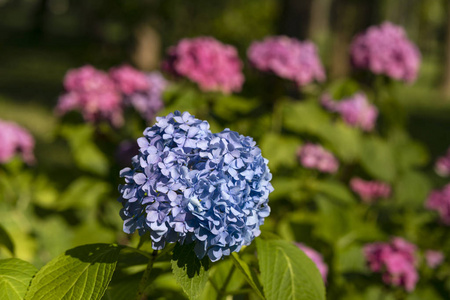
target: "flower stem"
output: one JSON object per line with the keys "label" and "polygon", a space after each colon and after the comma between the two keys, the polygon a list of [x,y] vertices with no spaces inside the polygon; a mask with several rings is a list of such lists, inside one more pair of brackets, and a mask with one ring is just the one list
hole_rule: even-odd
{"label": "flower stem", "polygon": [[155,262],[158,252],[159,251],[155,250],[152,253],[151,257],[150,257],[146,268],[139,284],[138,288],[138,292],[136,298],[136,300],[141,300],[143,297],[145,289],[146,289],[150,274],[152,270],[154,262]]}
{"label": "flower stem", "polygon": [[235,265],[233,264],[222,286],[217,295],[217,300],[219,300],[223,298],[226,294],[226,290],[229,283],[235,270]]}

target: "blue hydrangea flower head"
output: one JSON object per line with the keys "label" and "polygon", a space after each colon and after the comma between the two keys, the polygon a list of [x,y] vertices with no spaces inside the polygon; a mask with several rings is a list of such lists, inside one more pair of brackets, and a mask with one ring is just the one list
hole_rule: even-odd
{"label": "blue hydrangea flower head", "polygon": [[249,245],[254,238],[260,234],[259,228],[269,214],[268,197],[273,188],[270,182],[272,176],[267,165],[268,161],[261,156],[261,151],[251,137],[246,137],[227,129],[214,135],[209,129],[209,124],[192,116],[187,112],[181,113],[177,111],[164,117],[157,118],[157,123],[144,131],[144,137],[138,138],[139,154],[132,159],[133,168],[124,168],[119,175],[125,179],[125,184],[118,187],[121,194],[119,201],[123,204],[120,214],[124,222],[124,232],[131,233],[138,230],[141,235],[149,231],[153,249],[163,249],[166,243],[195,243],[195,252],[199,259],[207,255],[213,261],[240,250],[242,246]]}

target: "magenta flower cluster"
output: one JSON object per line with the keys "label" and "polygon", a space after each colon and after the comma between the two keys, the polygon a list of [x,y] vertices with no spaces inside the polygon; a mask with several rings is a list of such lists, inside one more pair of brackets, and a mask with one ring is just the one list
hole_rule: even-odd
{"label": "magenta flower cluster", "polygon": [[414,82],[417,76],[421,60],[421,56],[417,47],[408,39],[404,29],[389,22],[386,22],[378,26],[373,26],[369,28],[363,33],[355,37],[350,48],[352,64],[358,68],[367,69],[376,74],[383,74],[397,80],[402,80],[406,82]]}
{"label": "magenta flower cluster", "polygon": [[68,71],[64,79],[64,85],[66,92],[59,99],[56,109],[57,114],[63,115],[70,111],[75,110],[81,111],[84,118],[87,122],[97,122],[101,120],[106,120],[117,127],[123,125],[123,109],[127,106],[132,106],[147,120],[153,119],[157,111],[162,108],[161,94],[166,84],[164,79],[158,79],[155,84],[154,75],[147,75],[127,65],[113,68],[108,73],[96,69],[90,65],[86,65],[77,69],[73,69]]}
{"label": "magenta flower cluster", "polygon": [[445,258],[444,254],[440,251],[434,250],[426,250],[425,253],[425,259],[427,266],[433,269],[438,267],[438,266],[442,264]]}
{"label": "magenta flower cluster", "polygon": [[371,131],[374,129],[378,115],[378,109],[368,101],[367,97],[364,93],[360,92],[353,95],[338,102],[333,100],[329,94],[324,94],[321,99],[321,103],[326,109],[330,111],[339,113],[344,121],[349,125],[353,127],[358,127],[365,131]]}
{"label": "magenta flower cluster", "polygon": [[428,209],[437,211],[439,213],[441,221],[446,225],[450,226],[450,184],[448,184],[441,190],[435,190],[431,192],[429,196],[425,205]]}
{"label": "magenta flower cluster", "polygon": [[374,272],[378,272],[382,273],[382,278],[385,283],[389,285],[404,287],[406,291],[410,292],[413,291],[419,278],[416,268],[416,246],[400,237],[393,237],[389,243],[383,243],[379,242],[366,245],[363,250],[370,269]]}
{"label": "magenta flower cluster", "polygon": [[360,196],[363,201],[367,203],[372,203],[376,200],[380,198],[388,198],[391,193],[391,187],[386,183],[378,181],[367,181],[357,177],[351,179],[350,184],[351,189]]}
{"label": "magenta flower cluster", "polygon": [[99,120],[107,120],[116,126],[120,126],[123,122],[121,102],[121,98],[112,79],[104,72],[96,69],[89,64],[80,68],[69,70],[64,79],[64,86],[67,92],[59,98],[56,111],[59,115],[63,115],[69,111],[76,110],[81,111],[85,120],[89,122],[95,122]]}
{"label": "magenta flower cluster", "polygon": [[244,76],[242,72],[243,65],[238,55],[236,48],[230,45],[226,45],[211,37],[199,37],[190,39],[183,39],[176,45],[169,48],[168,53],[168,57],[163,64],[163,69],[176,76],[185,77],[198,84],[202,91],[220,91],[226,94],[240,91],[244,81]]}
{"label": "magenta flower cluster", "polygon": [[323,148],[321,145],[309,143],[305,143],[302,147],[300,147],[297,153],[299,160],[303,167],[310,169],[315,169],[321,172],[326,173],[335,173],[339,167],[339,163],[332,153]]}
{"label": "magenta flower cluster", "polygon": [[33,154],[35,142],[31,134],[26,130],[20,126],[15,123],[6,121],[0,120],[0,163],[6,163],[12,159],[16,154],[20,154],[24,162],[31,164],[35,161],[34,154]]}
{"label": "magenta flower cluster", "polygon": [[301,243],[296,243],[297,246],[314,262],[322,277],[324,282],[326,282],[327,277],[328,273],[328,267],[326,263],[325,263],[321,254],[315,250]]}
{"label": "magenta flower cluster", "polygon": [[439,157],[436,162],[434,168],[437,174],[443,177],[449,176],[450,174],[450,148],[449,148],[444,156]]}
{"label": "magenta flower cluster", "polygon": [[257,69],[264,72],[269,72],[286,79],[293,81],[300,86],[307,85],[315,80],[322,83],[326,78],[324,69],[320,60],[316,46],[312,42],[308,41],[302,42],[296,39],[285,36],[266,37],[263,41],[253,42],[249,48],[247,54],[252,65]]}

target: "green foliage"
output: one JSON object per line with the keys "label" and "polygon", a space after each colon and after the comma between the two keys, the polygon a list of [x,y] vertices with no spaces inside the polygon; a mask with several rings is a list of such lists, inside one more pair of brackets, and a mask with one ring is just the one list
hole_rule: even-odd
{"label": "green foliage", "polygon": [[85,125],[63,125],[60,132],[63,137],[68,141],[76,163],[81,169],[100,175],[106,175],[109,169],[109,165],[108,160],[94,142],[94,135],[95,129],[93,126]]}
{"label": "green foliage", "polygon": [[297,247],[290,242],[279,240],[263,240],[259,239],[256,241],[261,272],[261,279],[266,299],[270,300],[274,299],[291,299],[314,300],[325,299],[325,290],[323,281],[317,268],[313,262]]}
{"label": "green foliage", "polygon": [[240,259],[238,255],[236,253],[232,253],[231,257],[233,260],[233,262],[238,269],[244,274],[245,278],[250,285],[253,289],[259,298],[264,299],[262,287],[259,279],[258,276],[254,270],[250,268],[250,267],[247,263]]}
{"label": "green foliage", "polygon": [[3,227],[0,223],[0,246],[3,246],[7,248],[11,253],[12,254],[14,254],[14,248],[15,250],[14,244],[8,233]]}
{"label": "green foliage", "polygon": [[299,139],[294,137],[278,135],[273,133],[269,133],[265,135],[260,143],[260,146],[265,156],[269,161],[269,166],[271,170],[276,171],[282,167],[295,167],[298,163],[296,157],[296,153],[301,143]]}
{"label": "green foliage", "polygon": [[187,245],[183,245],[177,244],[174,249],[174,253],[172,263],[172,267],[173,273],[176,279],[190,299],[200,299],[203,290],[208,280],[209,272],[208,273],[209,265],[209,259],[206,255],[204,259],[199,260],[193,250],[196,243],[192,243]]}
{"label": "green foliage", "polygon": [[23,300],[26,293],[31,280],[37,270],[32,264],[16,258],[9,259],[0,260],[0,293],[1,299],[16,300]]}
{"label": "green foliage", "polygon": [[52,298],[59,299],[101,299],[107,288],[115,269],[121,248],[120,246],[105,244],[92,244],[78,247],[68,250],[63,254],[57,257],[51,261],[40,270],[33,279],[25,298],[26,300],[48,299]]}
{"label": "green foliage", "polygon": [[392,149],[388,143],[379,138],[375,137],[370,137],[365,140],[362,146],[361,159],[361,164],[367,172],[375,178],[383,180],[389,182],[393,182],[397,175],[396,162],[394,154]]}

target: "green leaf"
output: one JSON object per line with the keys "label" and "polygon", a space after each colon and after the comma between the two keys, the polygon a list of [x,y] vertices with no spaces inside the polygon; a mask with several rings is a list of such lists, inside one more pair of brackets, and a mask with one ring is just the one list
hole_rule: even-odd
{"label": "green leaf", "polygon": [[332,146],[336,153],[339,158],[346,162],[352,162],[358,159],[360,155],[361,149],[361,133],[359,129],[351,127],[345,124],[341,121],[338,121],[333,124],[325,124],[320,128],[321,130],[317,134],[324,140]]}
{"label": "green leaf", "polygon": [[369,174],[378,179],[386,181],[391,182],[395,179],[396,175],[396,162],[393,151],[387,142],[379,138],[373,137],[366,140],[363,144],[361,155],[361,163],[364,168]]}
{"label": "green leaf", "polygon": [[40,270],[32,281],[31,285],[25,299],[30,300],[61,299],[101,299],[106,290],[114,272],[121,248],[121,246],[106,244],[90,244],[71,249],[51,261]]}
{"label": "green leaf", "polygon": [[356,272],[367,273],[366,260],[363,254],[363,249],[359,246],[353,245],[342,249],[337,248],[335,261],[336,263],[336,268],[340,273],[351,272]]}
{"label": "green leaf", "polygon": [[328,114],[320,108],[316,101],[312,101],[300,102],[294,102],[288,103],[284,106],[283,115],[284,126],[288,129],[298,133],[304,133],[317,134],[318,132],[322,132],[323,125],[329,124],[330,118]]}
{"label": "green leaf", "polygon": [[257,239],[256,243],[261,273],[261,278],[265,295],[268,300],[276,300],[281,299],[285,300],[292,299],[315,300],[325,299],[325,290],[322,278],[315,264],[297,247],[289,242],[281,240],[267,240]]}
{"label": "green leaf", "polygon": [[67,139],[74,156],[75,161],[80,168],[93,173],[101,175],[107,175],[109,168],[109,164],[107,159],[94,142],[94,134],[95,130],[93,126],[85,124],[83,125],[73,126],[66,125],[61,128],[61,135]]}
{"label": "green leaf", "polygon": [[98,204],[99,200],[107,194],[111,190],[111,186],[106,182],[89,177],[80,177],[71,183],[65,191],[61,195],[59,201],[55,204],[57,204],[59,210],[64,210],[69,208],[88,209],[92,209]]}
{"label": "green leaf", "polygon": [[408,207],[423,207],[424,199],[426,199],[429,192],[432,186],[428,178],[424,175],[418,172],[409,172],[400,177],[395,186],[395,202],[401,206]]}
{"label": "green leaf", "polygon": [[237,253],[232,253],[231,257],[236,267],[243,273],[245,278],[250,285],[253,289],[258,297],[262,299],[265,299],[262,288],[261,284],[257,275],[249,266],[247,263],[240,259]]}
{"label": "green leaf", "polygon": [[176,279],[190,299],[199,299],[208,280],[209,259],[207,255],[201,260],[198,259],[194,251],[195,242],[187,245],[181,245],[177,244],[174,249],[172,264],[173,273]]}
{"label": "green leaf", "polygon": [[356,203],[356,199],[350,191],[347,186],[346,186],[340,182],[331,180],[322,180],[317,182],[316,189],[320,192],[334,199],[338,200],[343,204],[352,204]]}
{"label": "green leaf", "polygon": [[7,231],[0,225],[0,245],[4,245],[14,256],[14,244]]}
{"label": "green leaf", "polygon": [[259,103],[258,99],[253,99],[241,97],[233,95],[220,95],[217,100],[214,104],[213,110],[216,115],[227,120],[231,121],[236,119],[239,115],[248,113],[256,107]]}
{"label": "green leaf", "polygon": [[271,133],[267,133],[269,134],[265,134],[260,144],[260,146],[264,155],[269,161],[269,168],[274,171],[283,166],[288,167],[293,167],[298,166],[298,163],[296,153],[301,143],[301,141],[295,137],[283,136]]}
{"label": "green leaf", "polygon": [[243,285],[246,281],[243,274],[237,270],[231,259],[226,259],[215,264],[214,263],[214,268],[211,269],[209,275],[209,279],[202,293],[201,299],[206,300],[222,298],[226,295],[228,295],[235,291],[239,290]]}
{"label": "green leaf", "polygon": [[22,300],[26,293],[28,287],[32,278],[38,269],[31,264],[22,260],[15,258],[0,260],[0,299],[17,300]]}

